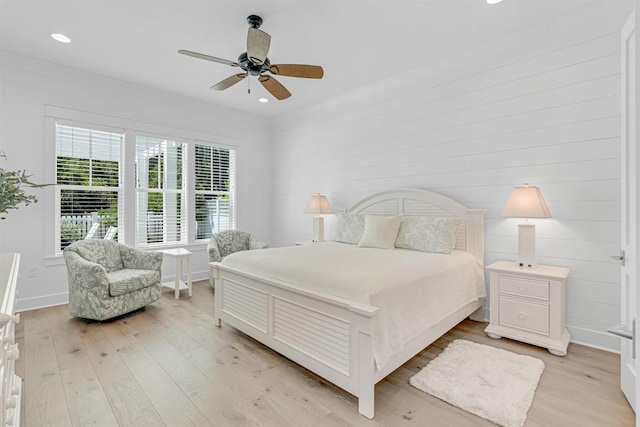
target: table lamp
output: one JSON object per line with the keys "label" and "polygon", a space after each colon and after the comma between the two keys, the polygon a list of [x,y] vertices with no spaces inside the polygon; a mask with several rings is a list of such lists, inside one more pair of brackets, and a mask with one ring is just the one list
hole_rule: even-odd
{"label": "table lamp", "polygon": [[309,201],[304,211],[305,214],[315,214],[313,225],[313,237],[312,242],[316,243],[324,241],[324,218],[320,215],[325,214],[332,214],[333,210],[327,197],[318,193],[317,195],[313,195]]}
{"label": "table lamp", "polygon": [[539,188],[526,184],[522,187],[515,187],[512,192],[502,213],[502,217],[506,217],[525,218],[523,223],[518,224],[518,257],[516,264],[521,267],[536,268],[537,265],[535,253],[535,224],[528,221],[529,218],[550,218],[551,214],[541,193]]}

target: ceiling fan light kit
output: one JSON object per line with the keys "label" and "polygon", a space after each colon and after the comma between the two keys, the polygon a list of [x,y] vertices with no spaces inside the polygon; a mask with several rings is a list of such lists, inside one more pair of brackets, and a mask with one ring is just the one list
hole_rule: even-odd
{"label": "ceiling fan light kit", "polygon": [[180,54],[223,64],[242,69],[245,73],[237,73],[212,86],[211,90],[224,90],[234,85],[249,76],[257,76],[258,80],[267,91],[278,100],[288,99],[292,95],[274,76],[281,76],[303,78],[321,79],[324,73],[321,66],[301,64],[271,64],[267,56],[270,46],[271,36],[265,32],[259,29],[263,22],[262,18],[256,15],[251,15],[246,19],[249,26],[247,37],[247,51],[240,54],[237,62],[187,50],[178,50]]}

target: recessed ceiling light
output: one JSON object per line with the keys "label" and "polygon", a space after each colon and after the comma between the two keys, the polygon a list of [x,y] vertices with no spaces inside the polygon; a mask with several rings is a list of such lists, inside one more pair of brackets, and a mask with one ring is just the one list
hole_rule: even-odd
{"label": "recessed ceiling light", "polygon": [[70,43],[71,41],[71,39],[66,36],[62,34],[56,33],[54,33],[50,36],[55,40],[64,43]]}
{"label": "recessed ceiling light", "polygon": [[499,3],[503,1],[501,0],[486,0],[488,4],[497,4]]}
{"label": "recessed ceiling light", "polygon": [[266,103],[270,101],[266,98],[259,98],[258,101],[262,103]]}

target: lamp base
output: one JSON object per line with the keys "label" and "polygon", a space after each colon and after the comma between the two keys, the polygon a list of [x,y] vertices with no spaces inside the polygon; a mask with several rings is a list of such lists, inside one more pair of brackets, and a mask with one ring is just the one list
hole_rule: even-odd
{"label": "lamp base", "polygon": [[324,242],[324,218],[320,216],[316,216],[315,218],[314,216],[313,227],[313,235],[312,242],[315,243]]}
{"label": "lamp base", "polygon": [[525,223],[518,224],[518,257],[516,263],[518,267],[537,268],[537,263],[535,253],[535,224],[527,222]]}

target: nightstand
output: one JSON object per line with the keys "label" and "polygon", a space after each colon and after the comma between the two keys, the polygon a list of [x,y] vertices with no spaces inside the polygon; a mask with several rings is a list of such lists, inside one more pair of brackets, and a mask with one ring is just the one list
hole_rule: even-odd
{"label": "nightstand", "polygon": [[490,274],[490,325],[484,330],[489,337],[497,339],[505,337],[547,348],[550,353],[559,356],[566,356],[570,335],[566,327],[566,279],[570,272],[569,268],[539,265],[535,268],[525,268],[517,266],[515,262],[499,261],[486,267]]}

